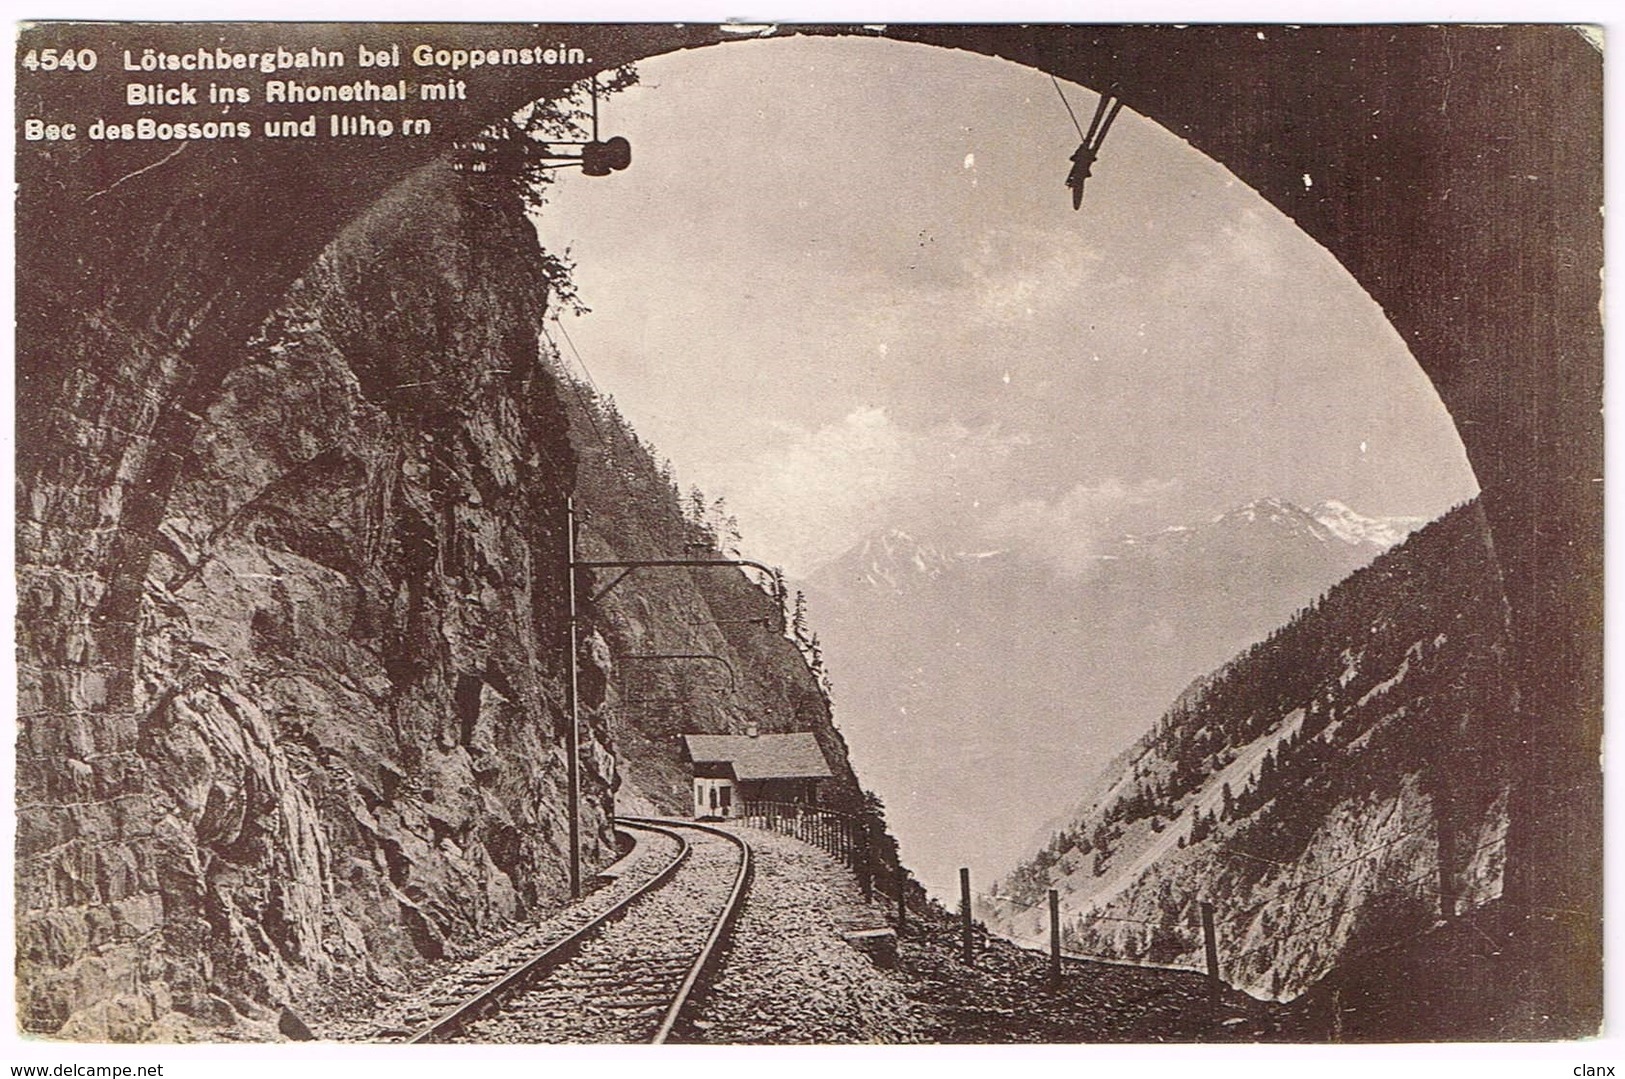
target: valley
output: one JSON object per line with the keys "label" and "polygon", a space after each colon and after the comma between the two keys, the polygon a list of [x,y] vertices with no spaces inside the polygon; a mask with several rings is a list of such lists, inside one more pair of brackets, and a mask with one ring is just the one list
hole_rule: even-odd
{"label": "valley", "polygon": [[836,687],[840,722],[867,783],[884,796],[907,858],[941,897],[953,898],[958,866],[970,865],[978,880],[989,881],[1013,867],[1017,852],[1047,841],[1051,823],[1111,762],[1140,736],[1184,687],[1265,635],[1422,522],[1411,518],[1371,518],[1331,501],[1307,511],[1279,499],[1261,499],[1207,520],[1101,543],[1089,570],[1068,577],[1011,549],[959,550],[897,530],[879,532],[809,575],[803,587]]}

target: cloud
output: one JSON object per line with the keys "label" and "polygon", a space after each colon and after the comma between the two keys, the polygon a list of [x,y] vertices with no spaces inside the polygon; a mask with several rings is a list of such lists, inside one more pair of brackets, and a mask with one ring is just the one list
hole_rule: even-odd
{"label": "cloud", "polygon": [[836,422],[815,428],[778,424],[776,444],[754,458],[737,463],[720,488],[738,513],[747,548],[797,574],[841,553],[878,527],[908,527],[927,512],[939,512],[945,504],[970,503],[999,489],[1003,466],[1015,448],[1030,441],[1025,435],[1006,433],[995,425],[976,428],[952,422],[915,430],[896,421],[883,407],[859,406]]}
{"label": "cloud", "polygon": [[1244,206],[1215,220],[1211,229],[1167,250],[1164,261],[1144,285],[1167,300],[1188,304],[1196,303],[1225,312],[1226,322],[1255,321],[1259,312],[1284,303],[1287,296],[1304,294],[1310,281],[1334,289],[1339,283],[1327,276],[1333,268],[1329,254],[1308,248],[1272,214],[1255,206]]}
{"label": "cloud", "polygon": [[1010,225],[937,241],[914,253],[906,275],[890,271],[846,272],[846,280],[871,301],[861,310],[874,335],[896,340],[950,328],[961,340],[967,328],[998,332],[1016,325],[1057,320],[1071,326],[1081,303],[1087,303],[1101,281],[1104,253],[1069,230]]}
{"label": "cloud", "polygon": [[1116,537],[1122,530],[1113,524],[1137,508],[1151,506],[1177,486],[1177,482],[1149,479],[1133,485],[1116,478],[1108,478],[1094,487],[1080,483],[1053,500],[1027,499],[999,506],[986,521],[985,532],[993,542],[1015,548],[1046,563],[1062,576],[1077,577],[1091,573],[1096,566],[1102,541]]}
{"label": "cloud", "polygon": [[962,266],[976,312],[997,322],[1013,322],[1041,315],[1050,316],[1058,309],[1070,309],[1080,301],[1103,259],[1099,251],[1080,242],[1070,231],[1027,228],[984,231],[975,247],[964,256]]}

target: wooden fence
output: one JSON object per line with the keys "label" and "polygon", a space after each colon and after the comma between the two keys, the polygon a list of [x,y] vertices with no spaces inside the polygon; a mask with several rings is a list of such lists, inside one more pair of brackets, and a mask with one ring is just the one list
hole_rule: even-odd
{"label": "wooden fence", "polygon": [[869,823],[865,818],[806,804],[768,801],[745,801],[740,803],[732,818],[742,823],[791,836],[819,847],[843,862],[855,872],[867,898],[872,891],[876,869],[872,856]]}

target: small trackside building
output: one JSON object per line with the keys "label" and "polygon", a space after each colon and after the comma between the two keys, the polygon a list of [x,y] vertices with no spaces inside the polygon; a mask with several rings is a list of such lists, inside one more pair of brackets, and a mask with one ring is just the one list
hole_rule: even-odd
{"label": "small trackside building", "polygon": [[746,735],[684,734],[683,743],[692,768],[695,818],[732,817],[743,813],[743,803],[772,802],[817,805],[818,782],[834,777],[823,753],[812,733],[758,734],[753,726]]}

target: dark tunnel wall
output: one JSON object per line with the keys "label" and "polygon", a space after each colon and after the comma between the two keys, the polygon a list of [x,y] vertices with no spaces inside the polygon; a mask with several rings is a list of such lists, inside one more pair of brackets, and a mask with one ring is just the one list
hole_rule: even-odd
{"label": "dark tunnel wall", "polygon": [[[1231,169],[1330,251],[1381,306],[1433,382],[1455,421],[1480,484],[1513,612],[1525,734],[1509,856],[1509,905],[1580,913],[1555,931],[1561,945],[1528,954],[1527,1034],[1541,1036],[1540,1014],[1574,1017],[1582,1030],[1601,1017],[1601,468],[1602,64],[1600,51],[1574,29],[1530,27],[904,27],[785,27],[778,33],[863,34],[1002,56],[1095,88],[1115,86],[1124,101]],[[321,153],[271,140],[162,144],[18,143],[18,523],[27,521],[30,478],[72,449],[73,426],[52,419],[96,372],[98,335],[111,325],[135,329],[150,346],[151,380],[132,422],[158,453],[85,467],[86,480],[117,487],[119,514],[100,541],[108,592],[95,609],[101,651],[126,652],[174,461],[164,448],[186,446],[195,407],[225,375],[213,363],[266,317],[269,304],[346,223],[456,138],[561,85],[529,69],[470,72],[467,102],[444,105],[430,138],[322,143]],[[585,48],[592,63],[565,77],[652,55],[728,39],[712,27],[462,27],[391,28],[390,40],[503,44],[564,41]],[[18,117],[105,111],[127,77],[111,62],[66,84],[18,77]],[[232,48],[373,45],[379,33],[340,25],[212,27]],[[109,60],[127,47],[196,48],[200,27],[83,26]],[[20,562],[77,544],[81,523],[47,520],[19,531]],[[61,38],[50,26],[23,29],[18,52]],[[128,679],[110,685],[112,708],[129,707]]]}

